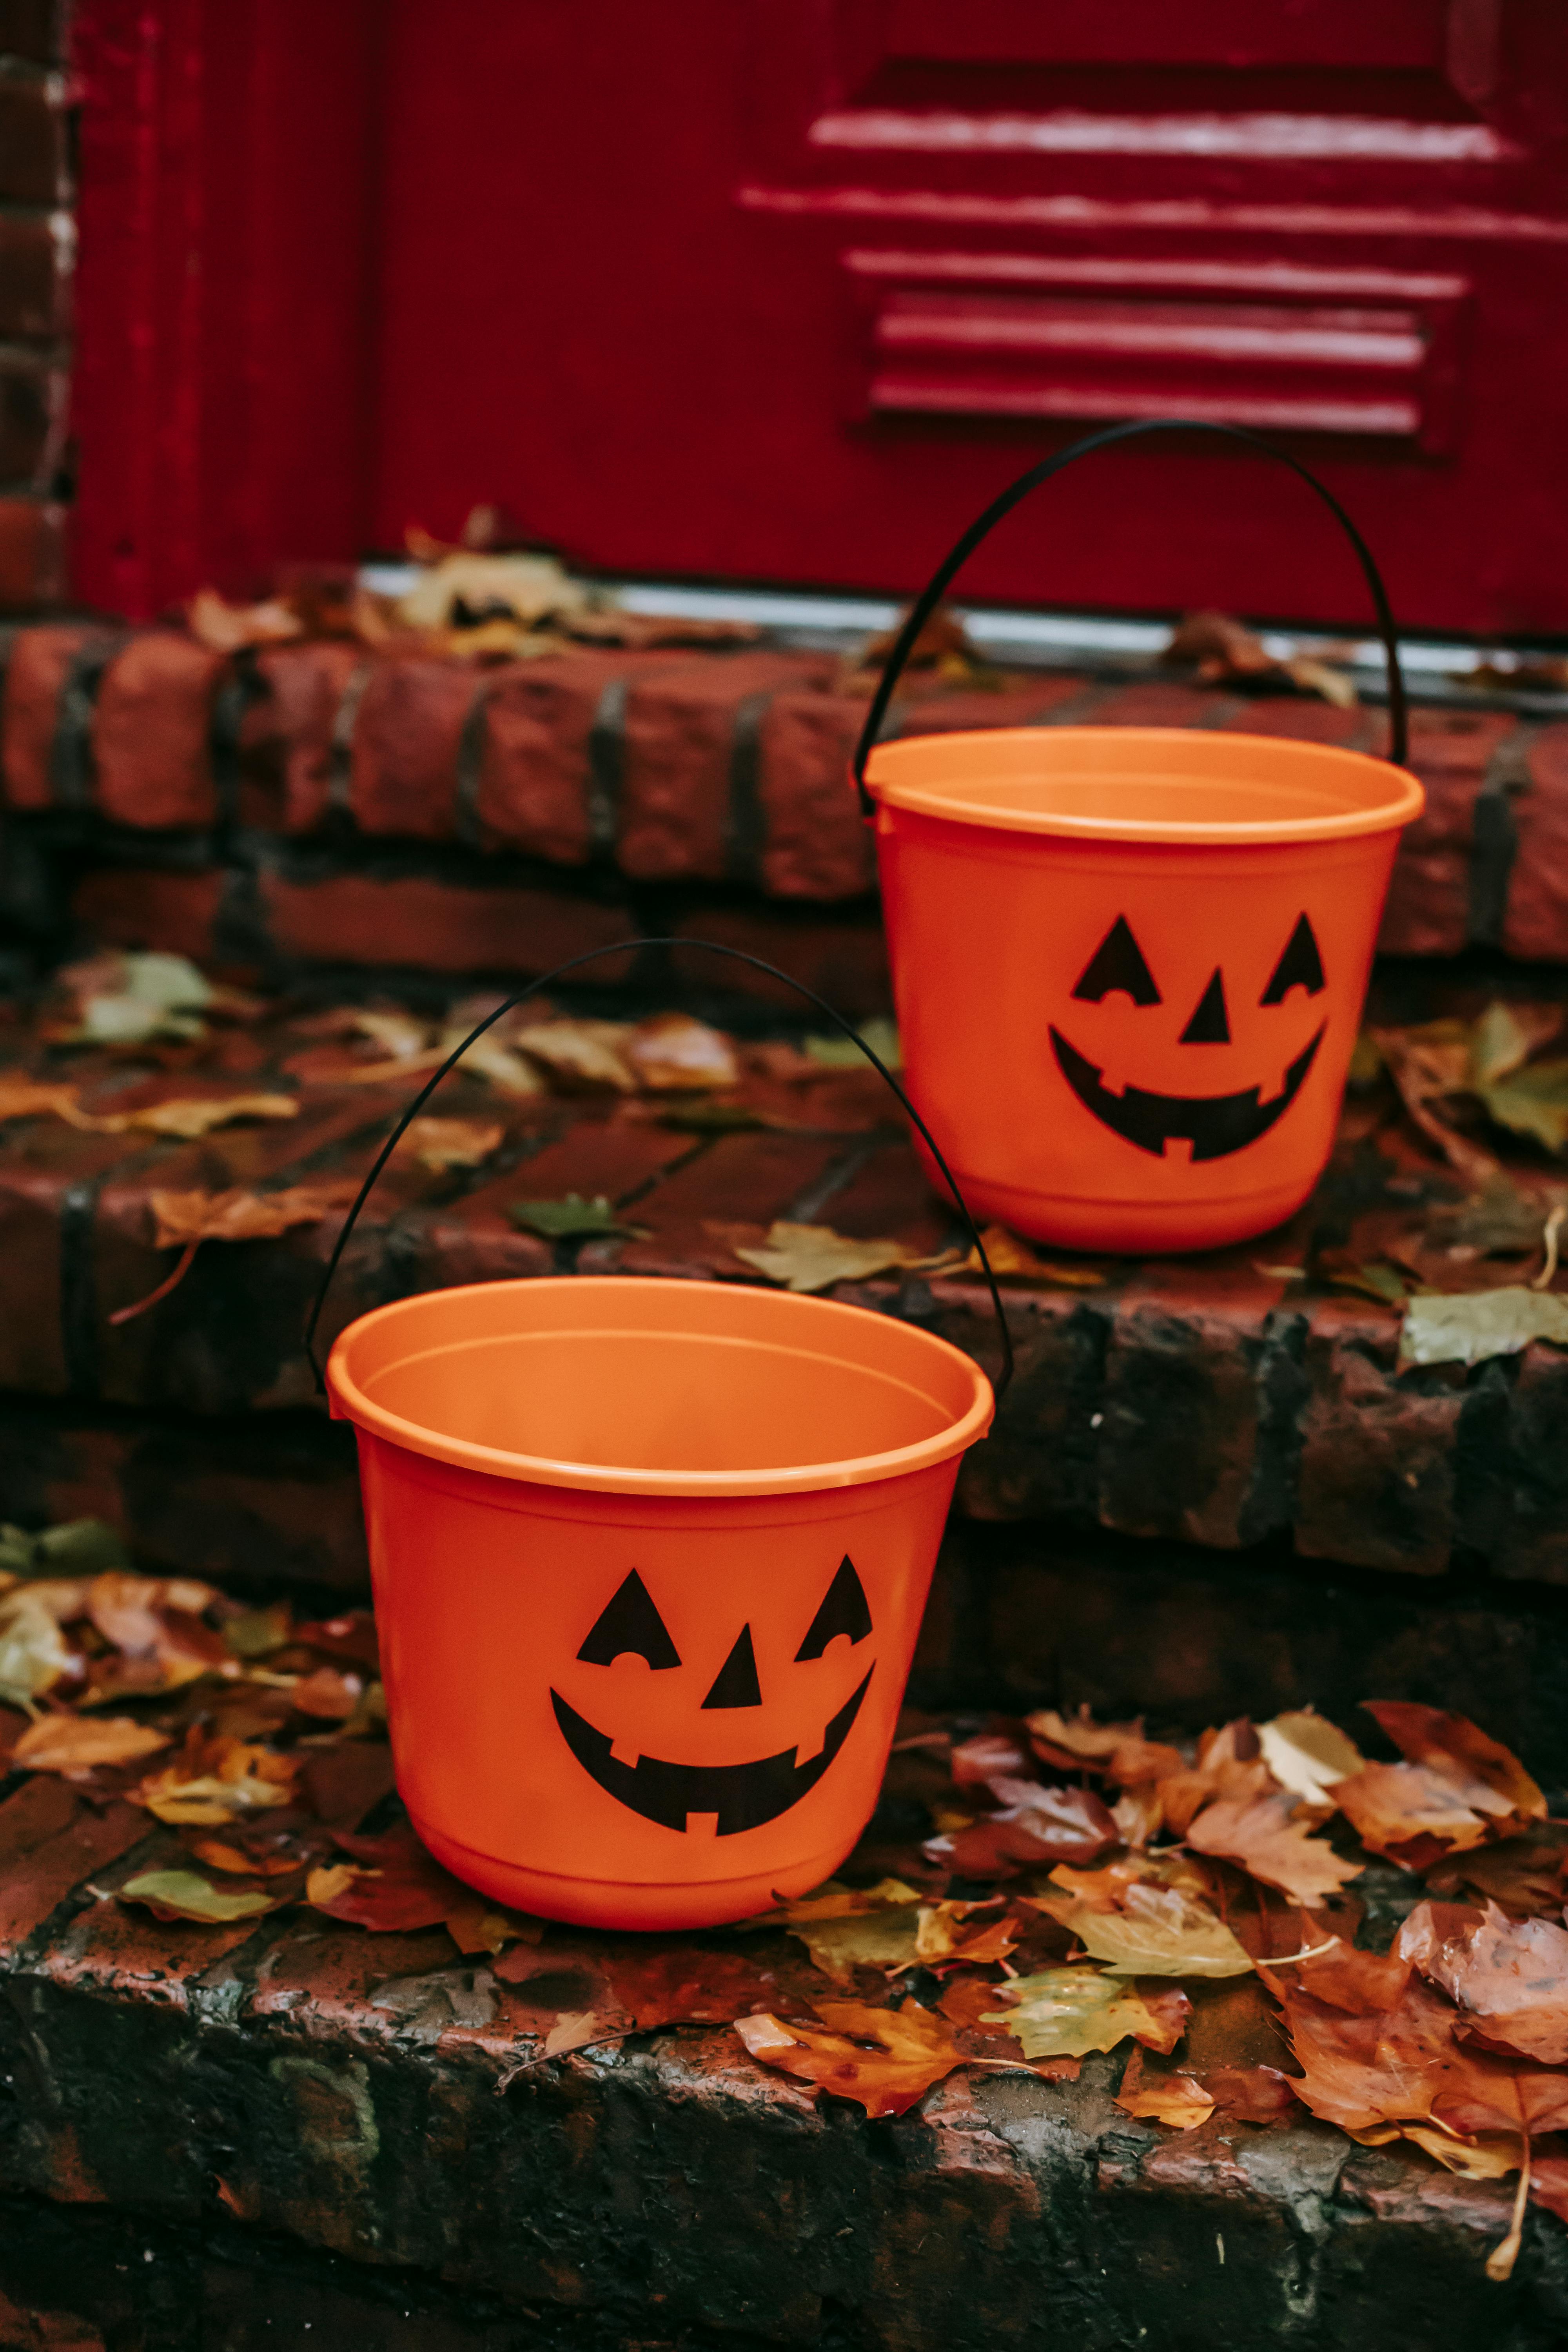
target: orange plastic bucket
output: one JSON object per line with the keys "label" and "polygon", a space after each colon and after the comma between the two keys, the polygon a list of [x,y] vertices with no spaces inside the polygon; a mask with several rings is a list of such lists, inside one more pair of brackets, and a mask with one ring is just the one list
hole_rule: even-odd
{"label": "orange plastic bucket", "polygon": [[1076,455],[1153,427],[1137,425],[1099,435],[1024,475],[962,539],[909,617],[868,718],[855,771],[874,823],[908,1091],[974,1211],[1037,1239],[1118,1253],[1199,1249],[1252,1237],[1288,1218],[1310,1195],[1331,1150],[1399,831],[1422,811],[1423,789],[1405,769],[1405,709],[1392,619],[1373,560],[1337,503],[1299,466],[1348,530],[1372,586],[1387,653],[1395,760],[1244,733],[1064,726],[946,734],[873,746],[903,657],[959,565],[1002,513]]}
{"label": "orange plastic bucket", "polygon": [[355,1425],[397,1784],[418,1835],[450,1869],[489,1895],[549,1917],[613,1927],[690,1927],[737,1918],[819,1884],[844,1859],[874,1808],[960,1457],[990,1424],[993,1391],[976,1365],[948,1343],[894,1319],[817,1298],[714,1284],[573,1276],[473,1286],[411,1298],[364,1315],[339,1337],[326,1370],[332,1412]]}

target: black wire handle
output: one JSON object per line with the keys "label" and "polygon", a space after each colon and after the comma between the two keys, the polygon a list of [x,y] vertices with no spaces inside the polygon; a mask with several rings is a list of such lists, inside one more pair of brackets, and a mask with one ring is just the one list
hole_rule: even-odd
{"label": "black wire handle", "polygon": [[1170,418],[1132,420],[1101,430],[1037,463],[1000,493],[960,538],[934,572],[903,624],[885,666],[850,765],[863,816],[872,817],[876,804],[865,782],[865,771],[899,680],[919,635],[958,572],[991,530],[1034,489],[1078,458],[1102,448],[1153,432],[1174,430],[1213,434],[1237,439],[1288,466],[1318,496],[1342,526],[1358,558],[1373,600],[1386,663],[1391,741],[1388,756],[1394,765],[1405,765],[1408,749],[1407,703],[1398,655],[1396,628],[1382,576],[1367,545],[1341,502],[1308,467],[1268,438],[1245,428],[1215,421]]}
{"label": "black wire handle", "polygon": [[820,995],[769,962],[744,950],[700,939],[640,938],[586,952],[564,962],[507,998],[474,1027],[416,1095],[378,1154],[362,1185],[335,1243],[317,1292],[304,1334],[304,1347],[320,1392],[326,1392],[323,1373],[314,1349],[315,1336],[326,1297],[353,1229],[370,1193],[400,1139],[430,1097],[475,1042],[506,1013],[577,968],[607,955],[650,948],[700,948],[738,961],[786,984],[822,1013],[852,1042],[887,1084],[923,1139],[952,1197],[982,1265],[996,1319],[1002,1351],[1002,1375],[992,1386],[999,1404],[1015,1373],[1014,1349],[998,1286],[979,1229],[936,1142],[898,1080],[853,1025]]}

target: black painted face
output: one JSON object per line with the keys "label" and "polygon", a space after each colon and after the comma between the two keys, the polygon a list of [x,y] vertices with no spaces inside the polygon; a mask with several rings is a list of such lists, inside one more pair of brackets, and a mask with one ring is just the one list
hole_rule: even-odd
{"label": "black painted face", "polygon": [[[1296,1098],[1317,1056],[1327,1025],[1321,1023],[1302,1049],[1287,1066],[1278,1092],[1265,1100],[1260,1084],[1225,1093],[1184,1095],[1151,1091],[1129,1083],[1119,1092],[1103,1084],[1102,1070],[1052,1024],[1048,1034],[1057,1065],[1079,1102],[1103,1125],[1141,1150],[1163,1157],[1169,1139],[1188,1139],[1194,1163],[1228,1156],[1257,1141],[1272,1129]],[[1136,1006],[1155,1006],[1163,999],[1126,918],[1118,916],[1072,991],[1075,1001],[1097,1003],[1120,992]],[[1316,938],[1307,914],[1300,915],[1258,1000],[1261,1007],[1280,1007],[1297,986],[1310,998],[1321,994],[1326,983]],[[1180,1045],[1230,1045],[1232,1035],[1222,966],[1216,966],[1180,1034]]]}
{"label": "black painted face", "polygon": [[[869,1664],[858,1685],[827,1723],[816,1752],[799,1763],[797,1743],[771,1755],[735,1764],[684,1763],[645,1754],[629,1763],[615,1756],[616,1736],[598,1729],[552,1688],[551,1697],[557,1723],[573,1755],[603,1790],[645,1819],[679,1832],[687,1831],[689,1817],[714,1819],[720,1837],[761,1826],[789,1810],[816,1786],[838,1755],[861,1707],[875,1666]],[[642,1658],[653,1673],[681,1667],[682,1660],[642,1578],[633,1570],[596,1621],[577,1654],[580,1662],[608,1667],[627,1653]],[[846,1555],[794,1657],[796,1664],[820,1659],[841,1633],[853,1650],[873,1631],[868,1604],[858,1573]],[[703,1712],[763,1706],[751,1625],[743,1624],[700,1706]]]}

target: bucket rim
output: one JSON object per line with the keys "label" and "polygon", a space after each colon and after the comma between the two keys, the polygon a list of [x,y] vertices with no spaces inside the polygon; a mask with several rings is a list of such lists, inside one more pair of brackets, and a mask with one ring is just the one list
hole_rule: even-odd
{"label": "bucket rim", "polygon": [[[1425,788],[1408,770],[1363,751],[1240,730],[1082,725],[947,730],[933,736],[909,735],[877,746],[868,762],[865,783],[880,806],[983,829],[1131,844],[1188,844],[1220,847],[1346,839],[1400,829],[1420,815],[1426,804]],[[1178,741],[1189,755],[1195,742],[1245,751],[1247,747],[1322,770],[1353,767],[1362,777],[1373,776],[1386,788],[1381,802],[1321,815],[1213,821],[1197,818],[1133,819],[1038,810],[986,803],[982,783],[973,798],[939,783],[899,778],[897,769],[936,744],[1031,742],[1064,753],[1089,739],[1099,743],[1112,739],[1131,756]]]}
{"label": "bucket rim", "polygon": [[[966,1353],[933,1334],[900,1321],[897,1328],[916,1356],[925,1353],[960,1369],[971,1391],[964,1408],[941,1430],[906,1445],[876,1454],[746,1470],[656,1469],[581,1462],[519,1453],[447,1434],[381,1406],[363,1391],[347,1367],[358,1339],[370,1330],[427,1312],[435,1302],[481,1296],[491,1304],[510,1294],[523,1298],[620,1295],[631,1305],[638,1296],[682,1294],[679,1304],[712,1303],[712,1295],[765,1299],[786,1314],[804,1309],[802,1324],[828,1317],[885,1322],[868,1309],[807,1295],[761,1289],[752,1285],[689,1283],[664,1277],[609,1275],[540,1276],[448,1286],[373,1308],[346,1326],[332,1346],[324,1372],[331,1416],[430,1460],[520,1483],[616,1494],[693,1499],[794,1495],[873,1484],[934,1466],[959,1455],[986,1433],[994,1413],[994,1397],[989,1379]],[[834,1349],[807,1348],[795,1352],[832,1356]],[[606,1335],[616,1326],[585,1325]]]}

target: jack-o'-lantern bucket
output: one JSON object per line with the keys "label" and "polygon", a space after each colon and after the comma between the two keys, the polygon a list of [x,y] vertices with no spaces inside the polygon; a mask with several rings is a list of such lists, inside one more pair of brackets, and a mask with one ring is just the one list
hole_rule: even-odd
{"label": "jack-o'-lantern bucket", "polygon": [[[742,1917],[823,1882],[847,1855],[874,1810],[961,1455],[990,1427],[994,1394],[985,1373],[953,1345],[893,1317],[820,1298],[731,1284],[614,1276],[501,1280],[409,1297],[359,1317],[336,1339],[324,1374],[331,1412],[354,1425],[397,1787],[419,1837],[458,1876],[496,1899],[557,1920],[624,1928],[689,1928]],[[335,1244],[306,1334],[307,1350],[355,1216],[403,1131],[472,1037],[416,1097],[377,1159]],[[994,1281],[1003,1390],[1011,1347]]]}
{"label": "jack-o'-lantern bucket", "polygon": [[857,756],[855,776],[874,824],[907,1087],[974,1211],[1032,1237],[1090,1250],[1201,1250],[1254,1236],[1287,1219],[1310,1193],[1330,1153],[1399,832],[1424,806],[1422,787],[1405,769],[1406,717],[1393,622],[1376,565],[1342,508],[1297,461],[1247,433],[1235,436],[1281,457],[1323,498],[1350,535],[1373,594],[1388,667],[1392,759],[1245,732],[1060,725],[876,740],[902,663],[956,571],[990,528],[1031,488],[1082,453],[1156,427],[1142,423],[1099,434],[1029,470],[963,535],[912,611],[889,659]]}

